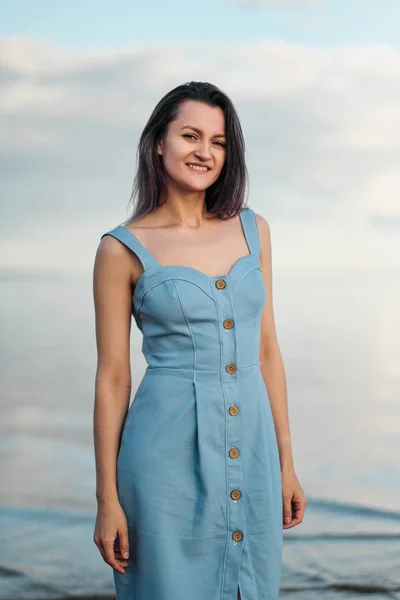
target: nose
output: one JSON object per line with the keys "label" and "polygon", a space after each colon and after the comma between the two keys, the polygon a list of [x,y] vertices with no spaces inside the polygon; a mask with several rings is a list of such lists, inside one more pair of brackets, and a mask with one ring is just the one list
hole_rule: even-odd
{"label": "nose", "polygon": [[211,159],[212,155],[210,148],[210,144],[205,140],[197,142],[199,143],[195,151],[195,155],[201,159],[204,160]]}

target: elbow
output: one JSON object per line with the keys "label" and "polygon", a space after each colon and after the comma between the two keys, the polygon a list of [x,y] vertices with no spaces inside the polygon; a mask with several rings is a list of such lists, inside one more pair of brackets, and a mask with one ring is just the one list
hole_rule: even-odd
{"label": "elbow", "polygon": [[264,339],[260,346],[260,363],[264,363],[269,362],[272,360],[281,359],[281,354],[278,342],[276,336],[272,336]]}
{"label": "elbow", "polygon": [[96,372],[96,385],[99,385],[114,389],[130,389],[131,385],[131,373],[129,364],[123,364],[119,363],[111,364],[103,364],[99,363]]}

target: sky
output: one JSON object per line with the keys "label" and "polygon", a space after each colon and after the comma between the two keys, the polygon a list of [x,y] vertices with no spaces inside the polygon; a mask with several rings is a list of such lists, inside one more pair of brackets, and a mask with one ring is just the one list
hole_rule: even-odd
{"label": "sky", "polygon": [[90,270],[100,235],[128,217],[139,135],[157,101],[173,87],[190,80],[210,81],[227,93],[236,107],[243,128],[250,181],[248,204],[267,219],[271,227],[274,267],[291,269],[400,268],[400,41],[397,24],[400,20],[399,0],[297,0],[287,1],[206,0],[201,3],[153,0],[139,4],[125,1],[85,0],[67,2],[14,0],[0,3],[0,183],[1,187],[0,268]]}

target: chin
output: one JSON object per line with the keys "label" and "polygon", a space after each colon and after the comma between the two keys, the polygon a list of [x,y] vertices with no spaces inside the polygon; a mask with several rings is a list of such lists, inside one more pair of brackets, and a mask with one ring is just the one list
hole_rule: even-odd
{"label": "chin", "polygon": [[192,180],[190,181],[185,180],[183,181],[177,182],[183,187],[191,191],[203,191],[208,188],[211,184],[210,182],[206,182],[202,183],[201,181],[196,183],[195,184]]}

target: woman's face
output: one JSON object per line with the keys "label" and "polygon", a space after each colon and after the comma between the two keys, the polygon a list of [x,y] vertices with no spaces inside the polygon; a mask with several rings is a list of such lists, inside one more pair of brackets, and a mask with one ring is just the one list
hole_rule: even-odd
{"label": "woman's face", "polygon": [[[214,183],[218,178],[224,165],[226,151],[225,124],[224,113],[220,107],[211,107],[198,101],[188,100],[181,104],[177,119],[169,123],[166,134],[157,147],[157,151],[163,158],[164,169],[168,177],[181,187],[191,191],[203,191]],[[200,165],[204,168],[198,169],[190,165]]]}

